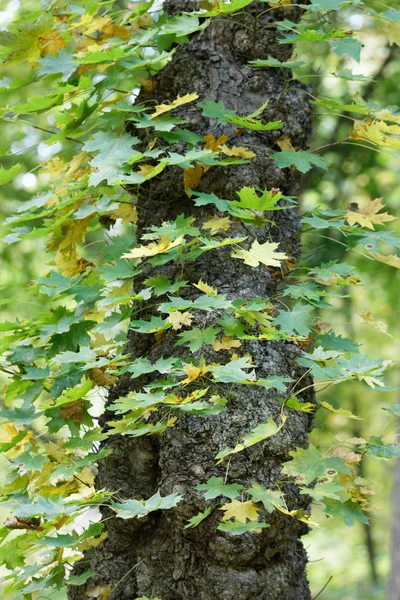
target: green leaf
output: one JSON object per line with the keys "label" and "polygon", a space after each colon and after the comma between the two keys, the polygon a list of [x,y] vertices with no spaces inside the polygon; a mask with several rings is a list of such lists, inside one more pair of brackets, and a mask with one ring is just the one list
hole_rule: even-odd
{"label": "green leaf", "polygon": [[87,580],[96,575],[96,573],[92,571],[87,571],[79,575],[73,575],[69,577],[67,581],[68,585],[83,585]]}
{"label": "green leaf", "polygon": [[268,57],[268,59],[257,59],[249,62],[250,65],[256,67],[267,67],[290,68],[297,68],[307,64],[303,61],[299,60],[294,60],[282,62],[277,59],[272,57]]}
{"label": "green leaf", "polygon": [[10,107],[10,110],[18,114],[27,114],[40,113],[46,111],[50,108],[62,104],[63,100],[63,94],[51,93],[44,96],[30,97],[28,101],[24,104],[20,104],[15,106]]}
{"label": "green leaf", "polygon": [[400,457],[400,446],[393,444],[384,444],[381,438],[375,437],[371,437],[366,449],[367,453],[372,456],[380,458],[389,458]]}
{"label": "green leaf", "polygon": [[276,509],[276,505],[280,506],[285,507],[285,503],[281,492],[277,490],[264,489],[261,485],[257,483],[253,483],[252,487],[245,491],[252,497],[253,502],[261,502],[267,512],[272,512]]}
{"label": "green leaf", "polygon": [[334,41],[332,44],[332,50],[339,56],[346,55],[360,63],[360,59],[362,44],[358,40],[353,37],[347,36]]}
{"label": "green leaf", "polygon": [[323,158],[317,154],[313,154],[310,150],[302,151],[283,150],[275,153],[272,158],[280,168],[287,168],[293,165],[302,173],[306,173],[311,169],[313,165],[317,166],[327,171],[327,167]]}
{"label": "green leaf", "polygon": [[342,517],[346,525],[350,527],[354,525],[356,520],[362,522],[360,523],[368,524],[369,520],[367,516],[363,513],[361,507],[357,504],[349,500],[343,503],[339,501],[332,499],[326,499],[322,502],[324,502],[326,509],[327,514],[333,517]]}
{"label": "green leaf", "polygon": [[81,347],[78,352],[73,352],[69,351],[63,352],[57,355],[54,359],[57,364],[78,363],[86,363],[92,361],[96,358],[96,353],[89,347]]}
{"label": "green leaf", "polygon": [[400,404],[394,404],[388,407],[383,407],[383,411],[384,410],[390,413],[396,417],[400,417]]}
{"label": "green leaf", "polygon": [[133,499],[129,499],[119,503],[114,501],[111,506],[119,518],[126,519],[137,517],[142,517],[156,510],[165,510],[173,508],[182,500],[183,496],[176,493],[173,493],[167,496],[161,497],[160,493],[158,492],[146,501],[140,502]]}
{"label": "green leaf", "polygon": [[18,163],[8,169],[3,168],[5,167],[0,166],[0,185],[4,185],[10,182],[19,172],[21,168],[21,165],[22,164]]}
{"label": "green leaf", "polygon": [[284,311],[280,311],[277,317],[271,322],[275,326],[280,326],[282,330],[291,335],[296,331],[300,336],[307,336],[310,331],[310,325],[314,310],[312,306],[296,303],[292,310]]}
{"label": "green leaf", "polygon": [[207,99],[197,105],[202,109],[203,116],[210,118],[214,118],[218,119],[222,123],[228,123],[227,115],[232,115],[236,114],[233,111],[225,109],[225,107],[222,101],[216,102]]}
{"label": "green leaf", "polygon": [[227,448],[217,454],[216,458],[221,462],[228,456],[235,454],[272,436],[277,434],[284,425],[286,418],[282,417],[280,425],[278,425],[270,418],[268,418],[267,422],[259,424],[244,437],[241,443],[237,444],[234,448]]}
{"label": "green leaf", "polygon": [[307,449],[297,448],[296,451],[289,452],[290,456],[292,456],[292,460],[284,464],[282,472],[291,477],[294,477],[306,485],[310,484],[316,479],[324,475],[326,470],[326,464],[320,452],[314,446],[310,444]]}
{"label": "green leaf", "polygon": [[46,56],[37,62],[41,65],[40,72],[41,75],[56,74],[62,74],[61,82],[68,81],[71,75],[75,72],[79,65],[75,61],[73,55],[59,50],[58,56]]}
{"label": "green leaf", "polygon": [[200,349],[203,344],[212,345],[215,340],[216,336],[221,330],[214,327],[210,326],[203,329],[200,329],[196,327],[182,333],[178,337],[180,338],[178,344],[188,343],[191,352],[195,352]]}
{"label": "green leaf", "polygon": [[207,518],[212,511],[214,507],[207,507],[204,511],[199,513],[187,521],[187,523],[184,527],[184,529],[191,528],[193,528],[199,525],[203,520]]}
{"label": "green leaf", "polygon": [[253,380],[256,378],[254,370],[248,373],[242,369],[249,369],[253,367],[249,358],[243,357],[235,359],[224,365],[214,366],[209,369],[213,374],[215,380],[224,383],[244,383],[248,380]]}
{"label": "green leaf", "polygon": [[342,492],[344,489],[342,485],[336,484],[330,481],[325,482],[319,482],[315,484],[312,488],[308,487],[301,487],[300,489],[301,493],[306,494],[310,496],[317,501],[321,501],[325,498],[337,500],[340,500],[340,496],[338,496],[338,493]]}
{"label": "green leaf", "polygon": [[226,521],[222,522],[218,525],[217,529],[226,533],[229,533],[233,535],[241,535],[247,533],[258,532],[265,528],[271,527],[266,523],[262,523],[255,521],[250,521],[245,524],[237,520],[233,521]]}
{"label": "green leaf", "polygon": [[222,495],[231,499],[236,498],[240,495],[240,491],[243,490],[243,485],[237,484],[225,484],[224,480],[220,477],[213,476],[204,484],[198,484],[195,489],[205,491],[204,496],[206,500],[210,500]]}
{"label": "green leaf", "polygon": [[229,207],[228,201],[223,199],[218,198],[215,194],[211,193],[212,194],[206,193],[202,193],[191,190],[191,193],[196,197],[194,201],[195,206],[202,206],[210,204],[214,204],[218,210],[222,212],[227,211]]}
{"label": "green leaf", "polygon": [[172,282],[164,276],[160,274],[156,276],[150,277],[143,281],[145,285],[154,288],[154,292],[157,296],[166,294],[167,292],[171,294],[179,290],[180,288],[185,287],[188,282],[186,281],[178,281]]}

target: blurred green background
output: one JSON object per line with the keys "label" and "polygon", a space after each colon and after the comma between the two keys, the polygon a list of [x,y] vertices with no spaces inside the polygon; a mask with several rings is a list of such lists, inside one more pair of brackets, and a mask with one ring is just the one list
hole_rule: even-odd
{"label": "blurred green background", "polygon": [[[371,525],[368,532],[360,522],[350,528],[340,521],[326,520],[303,540],[310,556],[309,573],[313,594],[324,600],[384,600],[390,566],[391,502],[393,461],[366,458],[363,473],[376,493],[372,500]],[[348,299],[333,298],[329,313],[320,312],[321,321],[327,320],[337,332],[354,339],[370,357],[397,360],[397,365],[389,372],[387,384],[396,389],[400,376],[398,343],[399,331],[398,307],[400,292],[399,271],[384,264],[372,261],[353,251],[348,251],[335,241],[335,233],[323,232],[327,237],[304,236],[304,252],[309,260],[324,261],[341,258],[355,267],[363,283],[348,290]],[[319,206],[326,208],[344,208],[351,202],[363,203],[381,196],[389,214],[400,216],[400,172],[397,153],[390,151],[373,151],[354,144],[334,144],[348,134],[352,122],[344,118],[325,114],[321,106],[315,109],[315,134],[309,145],[313,148],[324,147],[321,151],[329,167],[327,172],[315,170],[305,176],[300,202],[303,214]],[[352,9],[342,12],[342,20],[334,26],[354,29],[364,44],[360,63],[329,53],[326,43],[300,44],[296,53],[307,65],[296,70],[296,76],[311,86],[310,93],[315,97],[326,96],[347,103],[356,94],[377,107],[400,105],[400,52],[397,45],[390,46],[386,37],[364,13]],[[23,163],[23,169],[12,183],[0,188],[0,238],[9,235],[7,220],[19,206],[45,187],[52,174],[38,171],[38,166],[63,153],[62,144],[45,145],[43,132],[22,120],[2,124],[0,145],[8,149],[1,162],[6,169],[18,161]],[[320,395],[335,406],[339,394],[343,406],[359,414],[363,421],[351,421],[339,415],[319,414],[312,442],[327,450],[338,433],[367,438],[371,435],[383,435],[386,442],[396,442],[395,421],[381,407],[400,401],[395,392],[368,391],[360,385],[353,383],[330,387]],[[31,281],[46,271],[45,240],[38,239],[0,245],[0,302],[1,320],[32,317],[44,308],[31,287]],[[16,74],[11,67],[3,68],[0,77],[0,105],[25,102],[29,95],[29,87],[23,86],[24,64],[20,64]],[[36,4],[35,0],[12,1],[0,3],[0,28],[4,28],[24,11],[30,11]],[[370,311],[374,321],[386,322],[389,335],[366,324],[359,315]],[[344,67],[361,76],[359,81],[349,81],[332,75]],[[36,125],[46,128],[51,126],[44,118]],[[390,229],[400,232],[399,221],[394,221]],[[65,595],[51,593],[52,600],[61,600]],[[387,4],[398,9],[397,1]]]}

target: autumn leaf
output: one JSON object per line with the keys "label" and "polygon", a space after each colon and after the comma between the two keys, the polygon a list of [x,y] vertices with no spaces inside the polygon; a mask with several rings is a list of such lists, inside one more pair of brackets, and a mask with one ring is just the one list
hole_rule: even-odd
{"label": "autumn leaf", "polygon": [[254,267],[258,267],[260,263],[268,266],[281,267],[281,261],[289,257],[284,253],[279,252],[275,252],[279,245],[278,243],[270,242],[266,242],[262,245],[256,239],[249,250],[239,249],[241,250],[235,250],[231,257],[243,260],[248,265]]}
{"label": "autumn leaf", "polygon": [[224,144],[220,146],[220,149],[225,155],[240,158],[249,159],[253,158],[257,155],[254,152],[250,151],[243,147],[239,146],[234,146],[230,148]]}
{"label": "autumn leaf", "polygon": [[183,96],[178,96],[173,102],[166,104],[156,105],[155,112],[150,115],[148,118],[153,119],[166,112],[168,112],[180,106],[198,99],[199,95],[195,92],[191,94],[187,94]]}
{"label": "autumn leaf", "polygon": [[203,139],[205,142],[205,149],[210,149],[214,151],[214,152],[218,152],[220,149],[221,144],[224,144],[228,139],[229,138],[225,135],[221,135],[216,139],[213,134],[209,134],[203,137]]}
{"label": "autumn leaf", "polygon": [[168,315],[167,322],[171,324],[173,330],[179,330],[184,325],[188,326],[192,323],[193,317],[190,312],[186,311],[187,312],[182,312],[177,310],[177,311],[172,312]]}
{"label": "autumn leaf", "polygon": [[198,367],[190,363],[183,364],[183,370],[187,376],[186,378],[180,382],[185,385],[190,383],[194,381],[203,375],[208,371],[209,371],[209,367],[205,364],[204,360],[201,360]]}
{"label": "autumn leaf", "polygon": [[215,340],[212,346],[215,351],[226,350],[232,349],[233,348],[237,348],[241,346],[241,342],[239,340],[235,340],[232,336],[223,336],[221,340]]}
{"label": "autumn leaf", "polygon": [[184,237],[182,235],[172,242],[171,243],[169,236],[160,236],[160,241],[151,243],[146,246],[141,245],[140,247],[132,249],[131,251],[127,253],[122,255],[122,258],[131,259],[148,257],[152,256],[169,251],[169,250],[178,246],[184,241]]}
{"label": "autumn leaf", "polygon": [[214,297],[218,295],[218,292],[216,288],[214,288],[206,283],[201,280],[203,279],[200,279],[197,284],[192,285],[207,295],[211,297]]}
{"label": "autumn leaf", "polygon": [[351,204],[347,207],[346,214],[346,218],[351,227],[357,223],[363,227],[366,227],[370,229],[374,229],[374,224],[381,224],[385,222],[393,221],[397,218],[387,213],[382,213],[378,214],[380,210],[384,208],[381,197],[376,199],[368,202],[366,206],[361,210],[359,210],[357,205],[355,206]]}
{"label": "autumn leaf", "polygon": [[210,230],[210,234],[213,235],[221,230],[228,230],[233,222],[229,217],[220,217],[214,216],[207,221],[202,225],[202,229],[206,229]]}
{"label": "autumn leaf", "polygon": [[[199,164],[194,167],[189,168],[184,170],[184,190],[192,190],[197,188],[200,184],[202,177],[204,173],[204,170],[202,165]],[[189,191],[185,191],[189,198],[193,195]]]}
{"label": "autumn leaf", "polygon": [[223,510],[225,514],[222,519],[224,521],[234,518],[241,523],[245,524],[247,520],[254,521],[258,519],[258,514],[260,510],[251,500],[243,502],[233,499],[232,501],[221,506],[220,510]]}
{"label": "autumn leaf", "polygon": [[114,211],[109,216],[115,219],[121,218],[122,223],[137,223],[138,216],[136,207],[131,204],[127,203],[120,203],[119,207]]}
{"label": "autumn leaf", "polygon": [[354,120],[353,128],[350,132],[350,138],[357,140],[365,140],[371,143],[379,146],[396,150],[400,150],[400,139],[390,136],[393,135],[400,135],[400,125],[388,125],[384,120],[373,120],[369,118],[365,121]]}
{"label": "autumn leaf", "polygon": [[378,253],[374,252],[371,252],[371,256],[376,260],[383,263],[398,269],[400,269],[400,257],[394,254],[390,255],[382,255]]}
{"label": "autumn leaf", "polygon": [[[366,324],[368,324],[374,328],[388,335],[390,335],[387,331],[387,325],[385,322],[381,321],[374,321],[372,314],[369,312],[362,312],[364,313],[360,313],[361,318],[363,319]],[[399,269],[400,267],[400,259],[399,261]]]}
{"label": "autumn leaf", "polygon": [[102,369],[98,368],[92,368],[90,371],[90,377],[93,382],[100,386],[104,386],[105,387],[114,385],[117,381],[117,377],[113,376],[106,372]]}

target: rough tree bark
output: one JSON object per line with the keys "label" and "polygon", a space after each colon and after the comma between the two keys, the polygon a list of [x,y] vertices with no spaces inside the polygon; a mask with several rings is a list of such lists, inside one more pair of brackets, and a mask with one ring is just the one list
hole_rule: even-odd
{"label": "rough tree bark", "polygon": [[[137,439],[115,436],[103,443],[113,452],[99,464],[97,487],[118,490],[124,497],[147,498],[159,490],[162,495],[178,492],[185,495],[184,501],[172,510],[155,512],[142,519],[123,520],[109,517],[105,522],[108,538],[76,565],[75,575],[90,569],[98,574],[84,586],[69,588],[69,600],[84,600],[95,586],[111,586],[110,600],[131,600],[143,596],[172,600],[306,600],[311,597],[305,572],[306,554],[299,538],[307,532],[307,526],[297,520],[277,512],[261,515],[272,526],[259,533],[234,536],[215,529],[222,513],[216,510],[196,528],[183,530],[185,521],[204,509],[204,497],[193,488],[214,475],[226,477],[227,464],[215,466],[215,456],[223,448],[234,445],[255,426],[277,416],[281,407],[276,390],[236,385],[229,388],[227,411],[212,416],[181,415],[175,425],[160,435]],[[171,61],[155,78],[155,92],[142,91],[138,101],[155,100],[159,103],[196,90],[201,99],[222,100],[226,106],[240,114],[250,114],[270,100],[261,117],[266,121],[283,120],[284,126],[279,131],[259,132],[243,130],[240,137],[235,136],[236,128],[202,116],[201,110],[191,103],[179,108],[176,113],[188,120],[188,128],[200,135],[229,136],[228,144],[244,146],[257,153],[249,164],[210,168],[203,177],[200,190],[228,198],[245,185],[281,189],[284,194],[294,196],[299,192],[300,174],[294,169],[279,169],[270,158],[278,137],[288,136],[295,148],[306,149],[312,126],[312,116],[306,86],[292,79],[289,69],[251,68],[248,63],[251,59],[273,57],[286,61],[291,55],[292,45],[279,45],[275,21],[286,18],[296,22],[301,18],[301,9],[284,3],[273,10],[265,3],[254,2],[239,15],[215,18],[205,30],[194,34],[188,44],[178,47]],[[273,295],[282,279],[281,270],[262,267],[252,268],[230,257],[231,250],[221,248],[204,254],[192,263],[169,263],[146,272],[144,278],[161,272],[171,279],[181,279],[196,283],[201,278],[232,299]],[[278,434],[234,456],[229,465],[228,480],[249,486],[254,482],[271,489],[281,477],[281,466],[295,446],[306,447],[312,418],[305,413],[289,410],[287,422]],[[193,215],[200,223],[211,214],[207,207],[195,207],[184,191],[182,169],[171,167],[138,190],[139,235],[147,227],[175,218],[178,214]],[[281,342],[249,341],[242,344],[239,354],[250,353],[258,367],[257,376],[279,375],[297,378],[305,372],[295,361],[299,351],[295,345]],[[228,235],[252,235],[260,242],[280,241],[280,250],[296,258],[299,254],[299,214],[294,208],[267,215],[274,222],[263,228],[244,227],[238,220]],[[174,345],[174,333],[169,330],[162,343],[155,343],[152,336],[131,332],[127,348],[133,359],[144,355],[153,360],[179,351],[183,357],[188,354],[183,347]],[[300,495],[294,483],[288,481],[283,487],[289,509],[307,508],[307,497]],[[152,378],[150,374],[140,380],[123,377],[110,395],[110,402]],[[230,352],[216,353],[208,345],[193,355],[204,356],[207,362],[229,362]],[[173,0],[165,3],[167,11],[192,10],[195,3]],[[203,313],[196,324],[213,324],[219,316]],[[303,401],[314,401],[311,388],[302,394]],[[150,318],[153,309],[149,306],[142,311],[141,318]],[[102,419],[103,426],[116,415],[106,412]],[[181,293],[195,299],[197,290]],[[184,152],[184,144],[177,144],[174,150]]]}

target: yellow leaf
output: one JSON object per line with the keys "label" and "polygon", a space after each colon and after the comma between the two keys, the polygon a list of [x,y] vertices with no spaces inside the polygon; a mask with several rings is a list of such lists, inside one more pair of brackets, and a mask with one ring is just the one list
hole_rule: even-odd
{"label": "yellow leaf", "polygon": [[332,405],[325,401],[324,401],[320,403],[320,405],[332,413],[341,415],[351,419],[358,420],[362,420],[361,418],[355,415],[349,410],[348,410],[341,408],[335,409]]}
{"label": "yellow leaf", "polygon": [[216,339],[212,345],[212,346],[215,351],[226,350],[232,349],[233,348],[237,348],[241,346],[241,342],[238,340],[233,340],[235,339],[231,336],[223,336],[221,341],[217,340]]}
{"label": "yellow leaf", "polygon": [[94,598],[97,600],[107,600],[107,599],[111,592],[111,587],[109,586],[99,585],[86,591],[86,595],[90,598]]}
{"label": "yellow leaf", "polygon": [[89,373],[90,379],[99,386],[103,386],[106,387],[114,385],[117,381],[117,377],[111,375],[100,368],[92,368]]}
{"label": "yellow leaf", "polygon": [[150,93],[154,92],[157,86],[157,83],[150,78],[140,78],[140,82],[142,87],[146,92]]}
{"label": "yellow leaf", "polygon": [[70,29],[82,29],[87,37],[88,36],[96,32],[101,30],[111,22],[111,16],[97,17],[93,14],[85,13],[78,22],[70,24]]}
{"label": "yellow leaf", "polygon": [[392,255],[382,255],[378,253],[372,252],[371,251],[371,256],[376,260],[383,263],[396,268],[400,270],[400,257],[394,254]]}
{"label": "yellow leaf", "polygon": [[172,324],[172,330],[179,330],[184,325],[190,326],[193,319],[192,315],[188,311],[184,312],[178,311],[174,311],[168,315],[167,322]]}
{"label": "yellow leaf", "polygon": [[115,219],[121,218],[123,223],[137,223],[138,216],[136,207],[131,204],[127,203],[121,203],[118,209],[110,214],[110,218],[111,217]]}
{"label": "yellow leaf", "polygon": [[217,296],[218,292],[217,289],[212,287],[200,279],[197,284],[193,284],[194,288],[195,287],[209,296]]}
{"label": "yellow leaf", "polygon": [[[184,170],[184,189],[189,190],[196,189],[200,184],[202,177],[204,173],[204,169],[202,165],[199,164],[194,167],[189,168]],[[189,198],[193,195],[189,192],[186,192]]]}
{"label": "yellow leaf", "polygon": [[363,227],[366,227],[370,229],[374,229],[374,224],[380,224],[391,221],[397,218],[387,213],[382,213],[378,214],[380,210],[384,208],[381,197],[369,202],[362,210],[359,210],[357,205],[353,210],[353,205],[348,205],[346,212],[346,218],[351,227],[357,223]]}
{"label": "yellow leaf", "polygon": [[[77,549],[81,552],[97,547],[98,545],[108,537],[108,533],[104,530],[100,535],[95,537],[89,538],[80,543],[77,547]],[[91,596],[94,597],[96,596]]]}
{"label": "yellow leaf", "polygon": [[288,135],[277,140],[277,144],[281,150],[287,150],[294,151],[295,149],[292,144],[290,138],[289,139]]}
{"label": "yellow leaf", "polygon": [[185,385],[190,383],[206,373],[210,369],[205,363],[203,359],[200,362],[198,367],[189,363],[184,363],[183,369],[187,376],[188,377],[184,380],[180,382]]}
{"label": "yellow leaf", "polygon": [[[369,312],[362,312],[364,313],[360,313],[360,315],[364,321],[366,323],[370,325],[376,329],[388,335],[390,335],[387,331],[387,324],[382,321],[374,321],[371,313]],[[400,259],[399,261],[399,267],[400,265]]]}
{"label": "yellow leaf", "polygon": [[248,159],[255,157],[256,155],[254,152],[250,151],[243,147],[239,146],[234,146],[230,148],[224,144],[225,145],[221,145],[220,150],[225,154],[229,156],[237,157],[241,158]]}
{"label": "yellow leaf", "polygon": [[173,248],[179,246],[184,240],[183,236],[179,237],[171,243],[169,236],[161,236],[159,242],[153,242],[145,246],[141,246],[137,248],[132,249],[129,253],[124,254],[122,257],[127,259],[132,258],[140,258],[154,256],[158,254],[166,252]]}
{"label": "yellow leaf", "polygon": [[149,164],[142,164],[136,172],[136,173],[146,177],[156,168],[156,166]]}
{"label": "yellow leaf", "polygon": [[225,135],[221,135],[217,140],[212,133],[209,134],[203,137],[203,139],[206,143],[205,144],[205,149],[210,149],[216,152],[220,150],[220,146],[225,143],[228,139],[229,138]]}
{"label": "yellow leaf", "polygon": [[367,120],[363,121],[354,120],[353,128],[350,132],[350,136],[354,139],[359,140],[365,140],[373,144],[383,147],[399,150],[400,148],[400,139],[388,137],[389,134],[400,135],[400,125],[388,125],[384,120],[372,120],[372,118],[368,118]]}
{"label": "yellow leaf", "polygon": [[209,229],[212,236],[220,230],[228,230],[233,222],[229,217],[220,217],[214,216],[211,218],[202,225],[202,229]]}
{"label": "yellow leaf", "polygon": [[119,26],[114,23],[108,23],[102,28],[101,35],[101,39],[103,40],[117,37],[125,39],[129,39],[131,32],[130,28],[126,27]]}
{"label": "yellow leaf", "polygon": [[220,510],[223,510],[225,514],[222,519],[222,521],[226,521],[230,519],[230,518],[234,518],[241,523],[245,524],[247,520],[254,521],[258,520],[258,513],[261,511],[257,507],[252,501],[248,501],[242,502],[238,500],[234,499],[232,501],[221,506]]}
{"label": "yellow leaf", "polygon": [[349,449],[342,447],[340,447],[335,449],[332,453],[332,457],[338,457],[344,459],[345,464],[350,465],[358,464],[362,459],[362,455],[348,450]]}
{"label": "yellow leaf", "polygon": [[[9,423],[5,423],[1,425],[0,432],[0,443],[8,443],[16,436],[21,432],[13,425]],[[7,451],[7,457],[12,458],[18,456],[23,450],[25,445],[30,442],[32,437],[33,433],[32,431],[28,431],[25,437],[17,443],[14,447]],[[25,429],[21,426],[21,430]]]}
{"label": "yellow leaf", "polygon": [[383,29],[388,39],[390,45],[395,44],[400,47],[400,23],[393,21],[385,21],[381,20],[381,24],[383,25]]}
{"label": "yellow leaf", "polygon": [[191,94],[187,94],[183,96],[178,96],[173,102],[159,105],[155,106],[155,112],[151,114],[149,118],[153,119],[166,112],[168,112],[180,106],[193,101],[198,98],[198,94],[195,92]]}
{"label": "yellow leaf", "polygon": [[245,250],[241,248],[230,255],[234,258],[242,259],[247,265],[254,267],[258,267],[261,262],[263,265],[277,267],[281,266],[281,261],[289,257],[284,253],[274,251],[280,244],[272,242],[266,242],[262,245],[256,239],[249,250]]}

